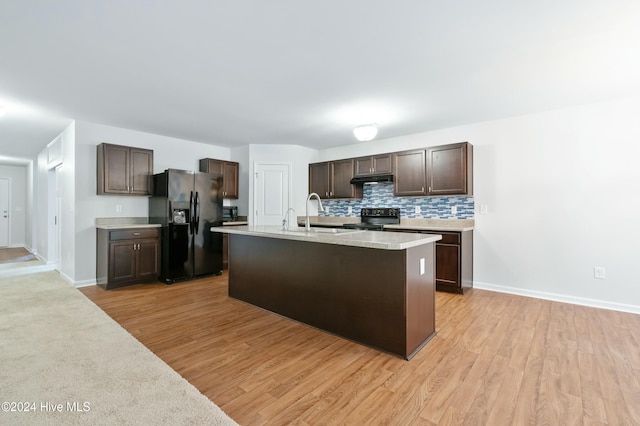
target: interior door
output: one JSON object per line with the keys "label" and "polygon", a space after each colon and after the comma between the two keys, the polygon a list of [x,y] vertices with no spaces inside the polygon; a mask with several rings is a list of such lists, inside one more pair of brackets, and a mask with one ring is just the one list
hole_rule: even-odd
{"label": "interior door", "polygon": [[290,191],[290,183],[289,179],[290,169],[290,164],[280,164],[256,163],[255,168],[254,203],[255,214],[254,212],[255,225],[281,225],[284,216],[289,207]]}
{"label": "interior door", "polygon": [[10,218],[9,201],[9,179],[5,178],[0,178],[0,247],[7,247],[9,244],[9,222]]}

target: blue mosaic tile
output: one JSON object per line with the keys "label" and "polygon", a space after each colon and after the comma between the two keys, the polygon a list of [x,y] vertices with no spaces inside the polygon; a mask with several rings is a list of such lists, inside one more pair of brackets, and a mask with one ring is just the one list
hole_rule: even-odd
{"label": "blue mosaic tile", "polygon": [[[384,207],[396,207],[401,209],[401,217],[406,218],[428,218],[451,219],[474,219],[475,206],[473,196],[414,197],[393,197],[393,183],[384,183],[380,184],[363,184],[363,199],[329,200],[322,201],[324,205],[329,207],[329,213],[319,212],[323,216],[336,216],[359,217],[361,208]],[[457,206],[457,214],[451,215],[452,206]],[[420,207],[421,213],[415,213],[416,206]],[[352,210],[351,214],[347,213],[350,206]]]}

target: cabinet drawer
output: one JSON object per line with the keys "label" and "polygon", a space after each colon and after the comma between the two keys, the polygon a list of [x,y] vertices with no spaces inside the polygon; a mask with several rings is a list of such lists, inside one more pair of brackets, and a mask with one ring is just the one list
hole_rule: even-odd
{"label": "cabinet drawer", "polygon": [[149,238],[157,238],[159,235],[159,228],[137,228],[139,229],[134,229],[118,230],[110,231],[109,236],[109,241],[124,240],[132,239]]}
{"label": "cabinet drawer", "polygon": [[430,232],[430,233],[442,235],[442,239],[436,242],[436,244],[460,244],[460,234],[458,233],[446,232]]}

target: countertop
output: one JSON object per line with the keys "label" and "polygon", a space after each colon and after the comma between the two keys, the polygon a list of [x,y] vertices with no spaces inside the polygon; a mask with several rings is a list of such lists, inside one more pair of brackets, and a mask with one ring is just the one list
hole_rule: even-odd
{"label": "countertop", "polygon": [[[474,230],[474,219],[429,219],[407,218],[402,218],[400,224],[394,225],[385,225],[384,228],[390,230],[397,229],[423,231],[442,231],[461,232]],[[344,224],[350,223],[360,223],[360,217],[336,217],[314,216],[310,218],[311,226],[324,227],[340,227]],[[298,226],[304,226],[306,217],[298,217]]]}
{"label": "countertop", "polygon": [[110,224],[106,225],[96,225],[96,228],[101,229],[106,229],[110,230],[115,229],[122,229],[145,228],[158,228],[162,225],[156,224]]}
{"label": "countertop", "polygon": [[161,227],[157,224],[148,224],[148,217],[109,217],[107,218],[95,218],[95,224],[97,229],[119,229],[142,228],[150,228]]}
{"label": "countertop", "polygon": [[432,243],[441,239],[441,235],[382,232],[354,230],[338,230],[334,232],[324,229],[307,231],[303,228],[293,228],[289,230],[283,230],[278,226],[235,226],[233,227],[213,227],[209,230],[214,232],[282,239],[320,243],[388,250],[402,250],[421,245]]}
{"label": "countertop", "polygon": [[246,221],[225,221],[224,223],[223,221],[223,226],[239,226],[248,225],[248,222]]}

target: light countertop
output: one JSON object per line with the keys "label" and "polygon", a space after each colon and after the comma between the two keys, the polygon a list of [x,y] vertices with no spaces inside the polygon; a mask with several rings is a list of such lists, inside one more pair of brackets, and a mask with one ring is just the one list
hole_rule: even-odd
{"label": "light countertop", "polygon": [[293,228],[285,230],[278,226],[235,226],[231,227],[212,227],[210,231],[214,232],[282,239],[359,247],[388,250],[402,250],[421,245],[432,243],[441,239],[441,235],[401,233],[338,229],[334,232],[327,229],[314,229],[307,231],[303,228]]}
{"label": "light countertop", "polygon": [[120,229],[143,228],[148,228],[161,227],[157,224],[149,224],[149,221],[147,217],[107,217],[105,218],[95,218],[95,224],[97,229]]}
{"label": "light countertop", "polygon": [[162,226],[158,224],[103,224],[101,225],[96,225],[96,228],[101,229],[110,229],[108,230],[117,229],[122,229],[145,228],[158,228]]}

